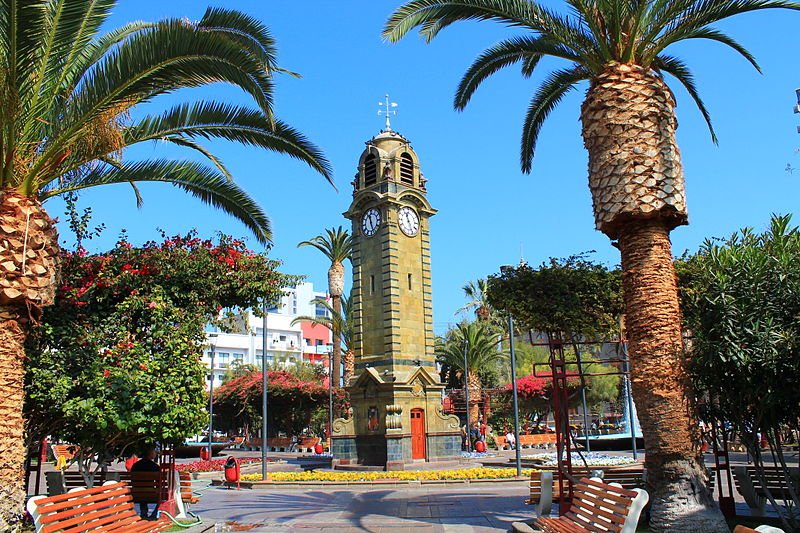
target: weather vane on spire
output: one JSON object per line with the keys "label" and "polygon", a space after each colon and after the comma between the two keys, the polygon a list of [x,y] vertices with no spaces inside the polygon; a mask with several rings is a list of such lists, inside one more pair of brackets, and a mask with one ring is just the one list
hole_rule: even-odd
{"label": "weather vane on spire", "polygon": [[395,109],[398,105],[397,103],[389,101],[389,95],[386,93],[384,102],[379,102],[378,105],[382,107],[378,111],[378,115],[385,115],[385,131],[392,131],[390,123],[390,115],[395,115],[396,117],[397,112]]}

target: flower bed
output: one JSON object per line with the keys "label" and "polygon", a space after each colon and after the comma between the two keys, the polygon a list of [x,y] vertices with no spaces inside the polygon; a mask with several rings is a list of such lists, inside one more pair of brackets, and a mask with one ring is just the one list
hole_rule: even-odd
{"label": "flower bed", "polygon": [[[193,473],[221,471],[224,469],[224,465],[227,459],[213,459],[215,460],[201,461],[197,461],[189,463],[178,463],[175,465],[178,472],[189,472]],[[241,465],[260,462],[262,459],[255,457],[251,457],[249,458],[243,458],[239,459],[240,466]]]}
{"label": "flower bed", "polygon": [[[507,479],[516,477],[516,468],[471,468],[467,469],[427,471],[362,472],[328,471],[284,472],[270,473],[270,480],[280,482],[348,482],[371,481],[413,481],[495,479]],[[242,481],[261,481],[261,474],[246,474],[242,476]],[[523,476],[529,476],[532,469],[523,469]]]}
{"label": "flower bed", "polygon": [[[571,459],[573,465],[583,465],[583,460],[590,466],[624,466],[636,464],[638,462],[627,456],[613,456],[606,454],[593,452],[583,453],[583,459],[579,453],[573,451]],[[521,459],[528,461],[539,462],[541,466],[549,467],[557,465],[556,453],[539,453],[541,454],[523,455]]]}

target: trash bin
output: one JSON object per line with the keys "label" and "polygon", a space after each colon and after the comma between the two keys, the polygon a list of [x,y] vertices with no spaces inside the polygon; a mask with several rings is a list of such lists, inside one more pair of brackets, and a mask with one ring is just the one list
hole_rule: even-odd
{"label": "trash bin", "polygon": [[483,453],[486,452],[486,445],[484,441],[483,441],[478,440],[475,444],[475,451],[479,453]]}
{"label": "trash bin", "polygon": [[136,454],[132,454],[125,462],[125,467],[128,472],[130,472],[133,466],[139,459]]}
{"label": "trash bin", "polygon": [[226,461],[224,465],[224,476],[229,489],[232,483],[237,483],[237,490],[239,490],[240,474],[240,465],[238,460],[233,457],[229,457]]}
{"label": "trash bin", "polygon": [[207,446],[202,446],[200,449],[200,459],[204,461],[207,461],[211,459],[211,455]]}
{"label": "trash bin", "polygon": [[323,453],[324,449],[323,445],[321,443],[317,443],[314,447],[314,453],[318,455],[320,455]]}

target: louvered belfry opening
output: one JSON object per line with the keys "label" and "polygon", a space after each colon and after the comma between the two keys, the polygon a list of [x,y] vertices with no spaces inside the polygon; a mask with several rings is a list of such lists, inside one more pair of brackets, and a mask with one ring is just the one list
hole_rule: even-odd
{"label": "louvered belfry opening", "polygon": [[374,185],[377,181],[377,157],[373,154],[371,154],[366,157],[364,167],[364,185],[369,186]]}
{"label": "louvered belfry opening", "polygon": [[404,153],[401,155],[400,166],[400,181],[405,184],[412,185],[414,182],[413,177],[413,173],[414,165],[412,157],[408,153]]}

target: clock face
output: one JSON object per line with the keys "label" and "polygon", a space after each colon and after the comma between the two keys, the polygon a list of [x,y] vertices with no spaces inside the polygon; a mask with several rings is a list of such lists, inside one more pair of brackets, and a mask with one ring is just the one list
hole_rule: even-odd
{"label": "clock face", "polygon": [[419,228],[419,218],[416,212],[411,207],[403,207],[398,210],[398,220],[401,231],[408,236],[412,237],[418,234]]}
{"label": "clock face", "polygon": [[366,211],[362,217],[361,228],[364,235],[369,236],[373,236],[377,231],[381,222],[381,215],[379,210],[375,208],[371,208]]}

